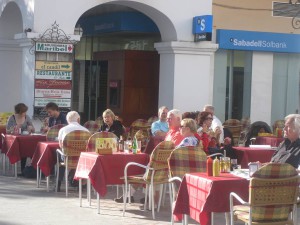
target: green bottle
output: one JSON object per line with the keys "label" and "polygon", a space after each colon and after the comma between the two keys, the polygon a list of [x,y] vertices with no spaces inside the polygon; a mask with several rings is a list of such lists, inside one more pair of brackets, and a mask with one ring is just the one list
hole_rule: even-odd
{"label": "green bottle", "polygon": [[137,141],[135,137],[134,138],[132,144],[132,153],[135,154],[137,153]]}

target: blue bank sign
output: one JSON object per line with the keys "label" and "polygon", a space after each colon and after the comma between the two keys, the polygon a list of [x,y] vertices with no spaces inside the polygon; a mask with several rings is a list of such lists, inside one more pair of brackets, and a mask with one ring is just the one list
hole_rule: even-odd
{"label": "blue bank sign", "polygon": [[200,41],[211,41],[212,32],[213,16],[211,15],[204,15],[202,16],[197,16],[193,18],[193,33],[195,37],[195,42]]}
{"label": "blue bank sign", "polygon": [[240,31],[236,30],[217,30],[217,41],[220,49],[246,50],[255,51],[283,52],[290,53],[300,53],[300,35],[294,34],[271,33],[265,32]]}

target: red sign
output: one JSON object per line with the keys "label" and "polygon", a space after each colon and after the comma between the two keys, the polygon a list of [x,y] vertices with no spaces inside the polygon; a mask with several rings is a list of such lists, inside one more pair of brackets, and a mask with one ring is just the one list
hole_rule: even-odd
{"label": "red sign", "polygon": [[37,79],[39,80],[35,80],[35,88],[38,89],[64,89],[71,90],[72,88],[72,82],[69,80],[53,80]]}

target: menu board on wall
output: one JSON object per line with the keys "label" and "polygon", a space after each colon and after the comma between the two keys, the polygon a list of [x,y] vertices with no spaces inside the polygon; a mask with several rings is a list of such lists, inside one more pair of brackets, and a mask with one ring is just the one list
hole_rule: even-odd
{"label": "menu board on wall", "polygon": [[[52,102],[56,103],[59,107],[65,111],[69,111],[71,106],[72,90],[72,82],[73,62],[67,61],[56,61],[40,60],[36,60],[35,65],[35,79],[34,102],[34,114],[37,116],[42,118],[46,116],[46,114],[43,110],[47,103]],[[73,53],[73,44],[53,43],[39,43],[41,42],[35,44],[36,50],[36,54],[58,54],[60,55]],[[55,58],[61,58],[60,56]]]}

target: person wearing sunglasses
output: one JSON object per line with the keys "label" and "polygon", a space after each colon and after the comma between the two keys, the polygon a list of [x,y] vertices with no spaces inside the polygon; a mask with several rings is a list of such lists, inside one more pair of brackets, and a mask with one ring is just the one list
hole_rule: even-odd
{"label": "person wearing sunglasses", "polygon": [[188,118],[181,120],[180,133],[184,138],[178,146],[179,147],[191,146],[195,146],[199,145],[199,140],[195,137],[195,133],[197,133],[197,125],[195,121],[195,120]]}

